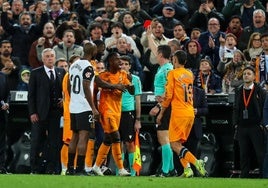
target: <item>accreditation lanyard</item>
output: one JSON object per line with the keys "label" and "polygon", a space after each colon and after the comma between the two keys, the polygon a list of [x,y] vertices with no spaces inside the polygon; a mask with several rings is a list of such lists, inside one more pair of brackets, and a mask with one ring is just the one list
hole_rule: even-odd
{"label": "accreditation lanyard", "polygon": [[[205,90],[205,93],[208,93],[208,86],[207,88],[210,77],[210,71],[206,78],[206,79],[205,83],[204,80],[202,72],[200,70],[200,79],[202,88]],[[204,76],[206,76],[205,74]]]}
{"label": "accreditation lanyard", "polygon": [[245,89],[243,89],[243,99],[245,107],[245,109],[243,111],[243,119],[248,119],[248,108],[247,110],[249,103],[249,102],[252,96],[254,88],[254,84],[247,99],[246,98]]}

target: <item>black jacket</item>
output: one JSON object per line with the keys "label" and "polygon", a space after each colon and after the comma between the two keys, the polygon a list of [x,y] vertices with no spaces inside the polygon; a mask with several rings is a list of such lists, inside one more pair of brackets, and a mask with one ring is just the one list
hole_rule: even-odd
{"label": "black jacket", "polygon": [[[251,99],[249,103],[249,107],[251,104],[254,110],[253,114],[252,115],[249,109],[248,112],[249,117],[247,121],[247,122],[251,121],[255,121],[255,124],[258,125],[263,125],[263,109],[266,96],[266,91],[258,84],[254,83],[254,90]],[[240,85],[242,86],[238,87],[235,93],[234,115],[234,125],[243,126],[244,126],[242,122],[240,121],[244,118],[242,116],[244,108],[243,93],[243,85]]]}
{"label": "black jacket", "polygon": [[[50,99],[50,87],[49,78],[45,70],[44,66],[37,68],[32,71],[30,76],[28,96],[28,101],[29,115],[36,113],[39,115],[40,120],[44,120],[46,119],[51,106],[52,105]],[[62,98],[62,81],[65,74],[65,70],[61,68],[55,68],[56,78],[56,86],[58,97],[58,98]]]}

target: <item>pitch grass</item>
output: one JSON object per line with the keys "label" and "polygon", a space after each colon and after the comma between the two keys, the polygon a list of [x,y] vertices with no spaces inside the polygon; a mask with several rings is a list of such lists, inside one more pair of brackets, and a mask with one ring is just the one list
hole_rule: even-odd
{"label": "pitch grass", "polygon": [[268,188],[268,179],[249,179],[227,178],[194,178],[188,179],[176,177],[172,178],[160,178],[144,176],[145,177],[121,177],[109,176],[101,177],[93,176],[87,177],[83,176],[68,176],[46,175],[0,175],[0,187],[3,188],[240,188]]}

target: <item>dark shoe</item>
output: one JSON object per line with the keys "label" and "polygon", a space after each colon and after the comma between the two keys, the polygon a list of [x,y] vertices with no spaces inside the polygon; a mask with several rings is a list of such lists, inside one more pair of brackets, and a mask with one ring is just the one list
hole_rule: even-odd
{"label": "dark shoe", "polygon": [[165,173],[161,170],[160,172],[156,174],[156,177],[169,177],[170,176],[169,173]]}
{"label": "dark shoe", "polygon": [[68,168],[65,174],[66,175],[75,175],[75,171],[74,168]]}
{"label": "dark shoe", "polygon": [[1,167],[0,170],[0,174],[8,174],[7,170],[3,167]]}
{"label": "dark shoe", "polygon": [[79,171],[74,174],[74,175],[79,176],[90,176],[90,174],[84,170],[80,171]]}
{"label": "dark shoe", "polygon": [[174,177],[178,176],[177,171],[174,169],[169,171],[169,176]]}

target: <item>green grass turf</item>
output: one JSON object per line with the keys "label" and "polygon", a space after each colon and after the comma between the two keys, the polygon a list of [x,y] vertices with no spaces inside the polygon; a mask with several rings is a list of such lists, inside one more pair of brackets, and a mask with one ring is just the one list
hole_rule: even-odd
{"label": "green grass turf", "polygon": [[228,178],[191,178],[189,179],[176,177],[172,178],[167,178],[145,177],[123,177],[107,176],[103,177],[91,176],[86,177],[84,176],[68,176],[46,175],[0,175],[0,187],[3,188],[239,188],[237,187],[246,188],[268,188],[268,179],[250,179]]}

